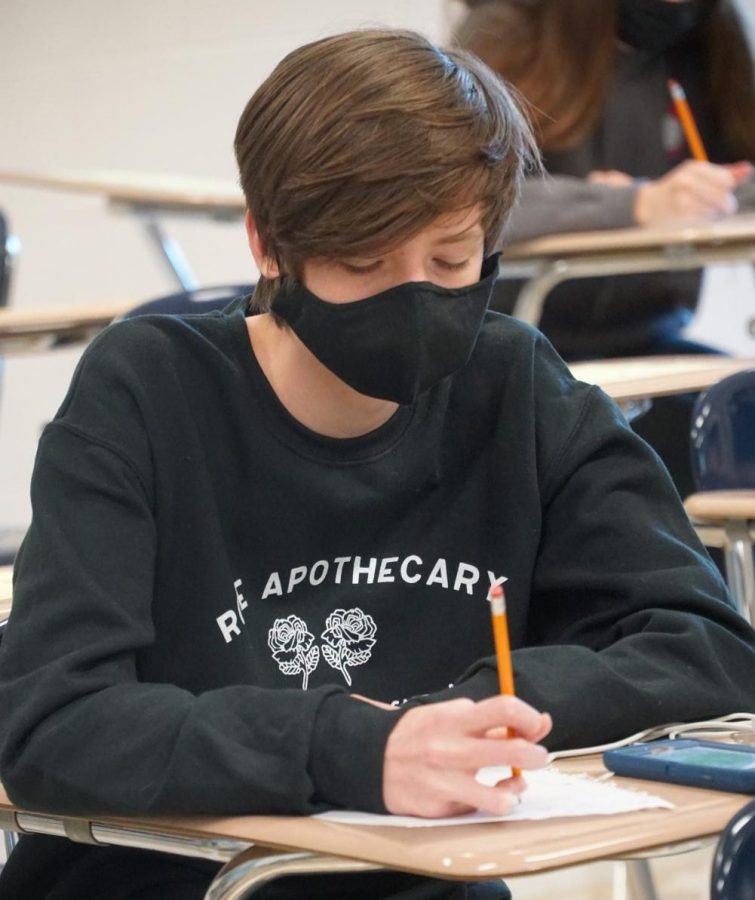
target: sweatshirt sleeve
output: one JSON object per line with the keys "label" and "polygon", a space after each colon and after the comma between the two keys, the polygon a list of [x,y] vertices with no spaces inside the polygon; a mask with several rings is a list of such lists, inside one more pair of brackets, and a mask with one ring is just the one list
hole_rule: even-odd
{"label": "sweatshirt sleeve", "polygon": [[547,175],[543,178],[530,178],[525,180],[519,201],[512,214],[507,227],[506,238],[510,242],[521,241],[552,234],[629,227],[635,224],[633,213],[637,184],[618,187],[604,184],[595,184],[581,178],[557,175],[553,176]]}
{"label": "sweatshirt sleeve", "polygon": [[[48,427],[40,443],[32,484],[33,521],[17,560],[12,616],[0,649],[0,770],[11,800],[23,807],[72,814],[99,813],[296,814],[342,803],[382,812],[382,753],[396,715],[356,701],[336,686],[307,691],[266,689],[238,683],[196,695],[172,684],[141,681],[138,652],[153,642],[153,584],[157,539],[148,467],[102,439],[97,440],[58,420]],[[333,733],[352,740],[353,755],[333,743]]]}
{"label": "sweatshirt sleeve", "polygon": [[[595,388],[587,395],[581,415],[544,474],[541,542],[532,582],[526,641],[513,654],[517,695],[553,717],[554,727],[545,744],[554,749],[596,745],[665,722],[694,720],[739,711],[755,712],[755,631],[730,605],[723,583],[692,529],[669,477],[652,449],[633,434],[611,401]],[[424,703],[462,695],[478,699],[498,692],[494,657],[478,661],[447,691],[424,699]]]}

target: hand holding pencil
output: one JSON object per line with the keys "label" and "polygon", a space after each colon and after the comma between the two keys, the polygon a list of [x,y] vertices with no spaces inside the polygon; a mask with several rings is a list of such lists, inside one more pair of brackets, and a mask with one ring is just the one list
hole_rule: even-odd
{"label": "hand holding pencil", "polygon": [[[500,585],[494,585],[489,594],[501,694],[476,702],[464,697],[413,707],[401,716],[389,735],[385,750],[383,774],[383,799],[386,809],[393,814],[416,815],[432,818],[458,815],[477,809],[503,816],[512,806],[516,797],[526,786],[520,775],[523,768],[540,768],[547,763],[547,751],[538,743],[551,731],[552,723],[549,714],[539,712],[515,696],[503,591]],[[492,786],[480,784],[475,777],[479,769],[488,766],[511,766],[512,775]]]}
{"label": "hand holding pencil", "polygon": [[[531,769],[542,768],[548,761],[547,749],[537,744],[551,729],[550,715],[540,713],[517,697],[495,696],[477,702],[463,698],[417,706],[401,715],[388,737],[385,750],[383,772],[383,802],[388,812],[434,818],[458,815],[479,809],[494,815],[505,815],[514,805],[516,796],[526,788],[523,779],[512,776],[491,786],[476,781],[477,770],[489,766],[508,766]],[[511,727],[518,737],[507,739],[506,732]],[[397,714],[377,711],[384,716]]]}
{"label": "hand holding pencil", "polygon": [[711,163],[683,88],[677,81],[669,78],[668,89],[692,158],[679,164],[662,177],[642,183],[637,190],[634,208],[635,221],[641,226],[652,226],[681,221],[709,221],[736,213],[738,207],[734,192],[735,188],[752,177],[754,167],[748,162],[720,165]]}

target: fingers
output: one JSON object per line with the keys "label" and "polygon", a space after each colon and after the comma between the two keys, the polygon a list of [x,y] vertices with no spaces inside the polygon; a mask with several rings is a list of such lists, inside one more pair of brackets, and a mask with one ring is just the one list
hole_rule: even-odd
{"label": "fingers", "polygon": [[631,184],[633,180],[631,176],[624,172],[617,170],[594,170],[588,173],[587,178],[588,182],[607,185],[617,187],[621,187]]}
{"label": "fingers", "polygon": [[498,780],[493,786],[507,791],[513,794],[517,800],[521,799],[521,795],[527,788],[527,783],[525,779],[521,777],[511,777]]}
{"label": "fingers", "polygon": [[702,215],[711,214],[730,214],[736,211],[736,201],[732,192],[737,183],[735,177],[727,168],[706,163],[691,163],[678,168],[672,188],[676,191],[676,201],[680,207],[683,212],[685,203],[690,210]]}
{"label": "fingers", "polygon": [[[552,719],[549,713],[541,713],[541,727],[538,733],[530,738],[534,742],[538,743],[549,734],[552,728]],[[498,739],[503,739],[509,737],[509,729],[504,727],[496,727],[487,732],[486,737]]]}
{"label": "fingers", "polygon": [[456,737],[446,740],[440,740],[430,745],[429,760],[431,764],[441,767],[476,770],[487,766],[510,766],[527,769],[540,768],[547,764],[548,752],[544,747],[519,737],[499,738]]}
{"label": "fingers", "polygon": [[688,160],[674,168],[666,177],[678,179],[684,181],[695,181],[706,182],[723,190],[730,190],[736,186],[736,179],[729,166],[720,165],[704,161]]}
{"label": "fingers", "polygon": [[450,773],[435,783],[426,798],[417,799],[416,812],[410,813],[428,818],[447,817],[461,815],[480,810],[493,815],[507,815],[518,801],[518,794],[508,780],[504,783],[492,786],[479,784],[471,773]]}
{"label": "fingers", "polygon": [[517,697],[505,696],[496,696],[478,702],[464,712],[464,722],[469,734],[483,735],[493,728],[506,726],[515,730],[519,736],[531,741],[538,741],[550,731],[550,717],[546,720],[544,715]]}
{"label": "fingers", "polygon": [[508,780],[493,786],[482,785],[473,780],[472,784],[463,784],[464,795],[469,801],[473,809],[482,811],[492,815],[503,816],[510,812],[517,802],[517,794],[510,789],[510,784]]}
{"label": "fingers", "polygon": [[[510,808],[513,796],[525,788],[525,782],[517,778],[507,779],[497,786],[479,785],[475,777],[478,769],[491,766],[509,766],[519,768],[540,768],[548,762],[547,750],[535,743],[551,729],[550,715],[542,714],[517,698],[498,696],[477,703],[463,699],[413,708],[400,718],[389,736],[385,751],[383,777],[383,796],[386,807],[393,813],[429,816],[447,816],[476,807],[500,815]],[[508,729],[515,729],[516,736],[508,737]]]}
{"label": "fingers", "polygon": [[740,161],[735,163],[729,164],[724,167],[731,173],[737,186],[745,182],[750,180],[755,172],[755,167],[748,161]]}
{"label": "fingers", "polygon": [[643,184],[638,188],[635,205],[635,220],[642,225],[652,225],[688,219],[710,219],[732,214],[737,211],[737,202],[732,191],[746,175],[746,165],[724,166],[696,160],[688,160],[676,167],[663,177]]}

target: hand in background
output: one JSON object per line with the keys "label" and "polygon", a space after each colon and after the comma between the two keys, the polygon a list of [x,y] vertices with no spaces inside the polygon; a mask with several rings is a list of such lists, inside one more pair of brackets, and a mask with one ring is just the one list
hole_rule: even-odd
{"label": "hand in background", "polygon": [[593,170],[587,174],[587,181],[591,183],[607,185],[617,187],[624,187],[633,183],[634,179],[626,173],[618,170]]}
{"label": "hand in background", "polygon": [[[491,787],[479,784],[475,778],[478,768],[497,765],[539,768],[547,763],[547,750],[537,744],[551,729],[552,723],[549,715],[540,713],[519,699],[506,696],[497,696],[476,703],[465,698],[417,707],[402,715],[389,736],[385,753],[383,781],[384,802],[390,813],[431,817],[448,817],[479,809],[498,815],[505,814],[514,803],[514,796],[525,788],[524,780],[511,778]],[[503,737],[501,729],[510,727],[516,730],[518,738]]]}
{"label": "hand in background", "polygon": [[658,225],[668,222],[683,220],[711,220],[734,214],[737,210],[737,201],[733,192],[737,186],[752,177],[753,169],[751,163],[743,162],[727,165],[718,165],[703,161],[689,160],[680,164],[659,179],[641,184],[637,192],[634,211],[637,224],[644,226]]}

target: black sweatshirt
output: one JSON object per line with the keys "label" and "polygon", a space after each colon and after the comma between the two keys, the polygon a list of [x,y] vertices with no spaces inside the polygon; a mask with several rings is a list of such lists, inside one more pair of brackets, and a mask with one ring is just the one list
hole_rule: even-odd
{"label": "black sweatshirt", "polygon": [[489,313],[470,363],[372,433],[348,441],[317,436],[291,418],[273,394],[252,353],[242,313],[134,319],[108,328],[85,352],[61,409],[42,436],[33,478],[33,521],[17,561],[12,617],[0,651],[1,775],[10,797],[22,806],[65,813],[308,813],[332,804],[381,811],[382,756],[397,715],[350,698],[351,691],[385,701],[491,695],[497,691],[487,594],[491,578],[505,577],[518,694],[554,717],[551,748],[594,744],[661,722],[755,709],[755,634],[726,601],[724,586],[699,545],[658,457],[629,430],[615,406],[596,388],[577,383],[540,333],[498,314]]}

